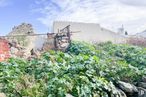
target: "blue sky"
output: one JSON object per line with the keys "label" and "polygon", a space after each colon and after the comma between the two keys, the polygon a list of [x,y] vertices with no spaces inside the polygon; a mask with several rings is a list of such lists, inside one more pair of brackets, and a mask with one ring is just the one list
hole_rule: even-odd
{"label": "blue sky", "polygon": [[10,32],[13,26],[21,24],[22,22],[31,23],[36,31],[38,32],[36,33],[43,33],[50,32],[52,28],[52,25],[53,21],[57,20],[79,22],[94,23],[98,23],[102,26],[111,30],[116,31],[122,25],[124,25],[125,30],[132,34],[139,32],[140,32],[146,29],[146,0],[0,0],[0,35],[5,35]]}
{"label": "blue sky", "polygon": [[11,31],[12,27],[14,27],[14,25],[18,25],[22,23],[22,22],[31,23],[34,27],[36,31],[40,33],[44,33],[48,31],[48,27],[45,25],[40,22],[42,21],[37,20],[37,19],[42,16],[41,15],[40,13],[34,13],[33,11],[33,7],[35,3],[34,4],[34,0],[0,0],[0,2],[3,2],[3,4],[0,3],[0,35],[5,35]]}

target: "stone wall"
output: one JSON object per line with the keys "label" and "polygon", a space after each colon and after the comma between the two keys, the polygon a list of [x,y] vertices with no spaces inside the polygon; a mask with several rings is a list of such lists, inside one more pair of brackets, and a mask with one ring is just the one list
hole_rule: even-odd
{"label": "stone wall", "polygon": [[23,23],[21,24],[13,27],[11,32],[6,36],[8,36],[7,39],[10,43],[15,44],[13,47],[13,50],[15,47],[15,54],[11,54],[14,55],[15,57],[15,55],[19,57],[24,56],[27,58],[27,57],[31,56],[31,52],[32,50],[38,52],[47,51],[51,49],[54,49],[54,34],[38,35],[33,35],[36,34],[34,30],[32,25],[27,23]]}
{"label": "stone wall", "polygon": [[13,27],[11,32],[7,35],[8,37],[7,38],[10,43],[17,43],[17,45],[21,47],[22,49],[23,47],[23,51],[25,55],[29,56],[30,54],[30,50],[34,48],[34,42],[36,38],[36,36],[29,36],[36,33],[35,32],[32,25],[28,23],[23,23],[17,26],[15,26]]}
{"label": "stone wall", "polygon": [[[22,46],[26,46],[29,45],[29,41],[32,41],[27,36],[27,35],[34,34],[35,33],[33,28],[31,24],[25,23],[23,23],[17,26],[15,26],[11,29],[13,30],[6,36],[10,36],[7,38],[10,42],[14,41],[18,43]],[[20,36],[20,35],[24,35],[25,36]]]}
{"label": "stone wall", "polygon": [[13,35],[21,35],[34,34],[34,30],[31,24],[27,23],[23,23],[17,26],[15,26],[11,29],[13,30],[8,34],[8,36]]}

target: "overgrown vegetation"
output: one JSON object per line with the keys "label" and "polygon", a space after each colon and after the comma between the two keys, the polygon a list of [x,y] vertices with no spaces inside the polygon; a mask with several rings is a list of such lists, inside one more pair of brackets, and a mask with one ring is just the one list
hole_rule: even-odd
{"label": "overgrown vegetation", "polygon": [[9,97],[20,97],[24,96],[29,97],[65,97],[66,94],[70,94],[76,97],[99,97],[96,95],[100,95],[103,97],[107,97],[112,94],[116,94],[116,92],[114,84],[119,80],[126,81],[132,83],[140,81],[142,76],[146,75],[146,49],[134,46],[124,45],[116,45],[109,42],[96,45],[93,45],[85,43],[77,42],[72,42],[66,52],[54,51],[50,51],[42,54],[42,56],[38,59],[34,59],[30,61],[24,60],[25,59],[13,58],[9,59],[9,61],[0,63],[0,71],[1,92],[3,92]]}

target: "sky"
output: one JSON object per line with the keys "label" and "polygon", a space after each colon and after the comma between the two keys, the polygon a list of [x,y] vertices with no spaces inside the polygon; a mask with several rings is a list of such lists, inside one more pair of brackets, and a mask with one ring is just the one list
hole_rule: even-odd
{"label": "sky", "polygon": [[5,35],[9,33],[15,25],[18,25],[24,22],[27,23],[31,23],[37,33],[43,33],[52,32],[52,28],[54,20],[55,21],[67,21],[78,22],[93,23],[97,23],[101,25],[101,26],[114,31],[117,32],[117,29],[121,27],[123,25],[125,29],[128,33],[133,34],[146,30],[146,0],[0,0],[0,35]]}

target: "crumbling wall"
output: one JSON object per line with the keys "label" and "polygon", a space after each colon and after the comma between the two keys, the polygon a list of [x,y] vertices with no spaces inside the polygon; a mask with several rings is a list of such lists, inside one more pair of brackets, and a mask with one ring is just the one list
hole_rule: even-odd
{"label": "crumbling wall", "polygon": [[[36,38],[35,36],[29,36],[35,34],[35,32],[32,25],[28,23],[23,23],[17,26],[15,26],[11,29],[13,30],[7,35],[6,39],[11,43],[16,43],[17,45],[18,46],[22,48],[23,49],[20,49],[18,50],[21,56],[22,51],[24,52],[22,53],[26,55],[24,56],[30,56],[30,50],[34,48],[34,42]],[[18,49],[17,47],[16,49]]]}
{"label": "crumbling wall", "polygon": [[55,49],[55,45],[54,40],[55,34],[53,33],[48,33],[47,38],[43,45],[42,49],[43,51],[47,51],[50,50]]}
{"label": "crumbling wall", "polygon": [[15,35],[23,35],[34,34],[34,30],[31,24],[27,23],[23,23],[17,26],[15,26],[11,29],[13,30],[8,34],[8,36]]}
{"label": "crumbling wall", "polygon": [[54,35],[56,34],[50,34],[52,33],[48,34],[40,35],[34,35],[36,34],[34,30],[32,25],[27,23],[23,23],[21,24],[13,27],[11,32],[7,35],[7,39],[10,43],[14,44],[11,48],[13,49],[11,50],[13,53],[15,49],[15,54],[11,54],[14,56],[20,56],[18,57],[22,56],[26,57],[26,58],[32,55],[33,54],[31,54],[33,50],[33,53],[36,52],[48,51],[48,50],[56,48],[54,46]]}
{"label": "crumbling wall", "polygon": [[[24,36],[27,35],[34,34],[35,33],[33,28],[31,24],[27,23],[23,23],[17,26],[15,26],[11,29],[13,30],[6,36],[11,36],[7,38],[9,39],[8,40],[12,42],[13,41],[17,42],[18,43],[22,46],[26,46],[30,44],[28,43],[32,40],[30,40],[31,38],[26,37],[28,36]],[[25,35],[23,36],[19,36],[21,35]]]}
{"label": "crumbling wall", "polygon": [[10,56],[9,49],[10,51],[8,41],[4,39],[0,38],[0,62],[7,60]]}
{"label": "crumbling wall", "polygon": [[[68,38],[67,33],[62,32],[59,34],[54,33],[40,34],[35,34],[35,32],[31,24],[23,23],[21,25],[15,26],[13,27],[11,32],[6,36],[2,37],[4,38],[8,41],[9,41],[10,48],[10,52],[12,57],[19,57],[28,58],[33,56],[33,55],[37,56],[38,55],[42,52],[44,52],[50,50],[63,50],[59,48],[65,45],[63,44],[67,44],[69,43],[63,40],[69,39]],[[58,44],[57,46],[55,45]]]}

